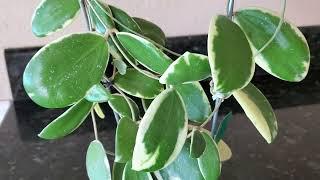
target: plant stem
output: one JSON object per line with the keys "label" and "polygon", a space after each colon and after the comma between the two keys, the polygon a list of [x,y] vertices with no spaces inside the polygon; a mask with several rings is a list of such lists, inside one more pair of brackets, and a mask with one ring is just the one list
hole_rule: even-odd
{"label": "plant stem", "polygon": [[232,19],[232,18],[234,11],[234,0],[228,0],[227,9],[227,17],[231,19]]}
{"label": "plant stem", "polygon": [[217,100],[216,98],[215,105],[215,106],[219,106],[219,107],[215,113],[214,112],[212,123],[211,130],[211,132],[214,136],[216,128],[216,127],[218,123],[217,119],[218,120],[219,109],[221,105],[222,101],[222,99],[218,98]]}
{"label": "plant stem", "polygon": [[94,131],[95,139],[98,140],[98,133],[96,121],[93,109],[91,109],[91,115],[93,127]]}
{"label": "plant stem", "polygon": [[212,118],[217,111],[218,111],[223,100],[224,99],[218,98],[216,100],[215,108],[214,109],[205,122],[200,125],[201,128],[203,128],[206,124],[212,120]]}
{"label": "plant stem", "polygon": [[88,8],[86,2],[86,0],[79,0],[79,3],[84,15],[86,23],[87,26],[89,31],[93,31],[93,29],[91,19],[89,16]]}

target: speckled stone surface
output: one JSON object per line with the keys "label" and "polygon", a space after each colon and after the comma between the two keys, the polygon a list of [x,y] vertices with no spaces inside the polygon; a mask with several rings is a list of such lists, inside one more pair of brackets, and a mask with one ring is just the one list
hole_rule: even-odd
{"label": "speckled stone surface", "polygon": [[[279,134],[274,144],[268,145],[257,132],[251,123],[245,116],[237,103],[231,98],[225,101],[221,111],[222,115],[232,110],[235,116],[227,132],[225,139],[232,149],[233,155],[231,160],[223,164],[221,180],[316,180],[320,179],[320,145],[319,141],[320,131],[320,27],[315,27],[301,28],[308,40],[312,55],[310,75],[301,83],[288,83],[275,78],[258,69],[254,78],[253,82],[266,96],[276,110],[279,124]],[[78,130],[68,137],[54,141],[44,141],[36,136],[44,126],[64,111],[63,109],[50,110],[39,107],[29,100],[22,88],[22,75],[24,67],[38,48],[31,49],[6,50],[6,58],[14,100],[13,104],[6,117],[0,124],[0,180],[83,180],[87,179],[85,168],[85,159],[86,149],[93,136],[91,121],[88,119]],[[206,54],[206,35],[199,36],[172,38],[168,40],[168,46],[177,52],[192,51]],[[99,133],[100,138],[107,150],[113,151],[114,145],[115,122],[109,107],[106,104],[103,108],[107,115],[106,119],[98,121]],[[203,82],[204,89],[208,89],[208,82]]]}

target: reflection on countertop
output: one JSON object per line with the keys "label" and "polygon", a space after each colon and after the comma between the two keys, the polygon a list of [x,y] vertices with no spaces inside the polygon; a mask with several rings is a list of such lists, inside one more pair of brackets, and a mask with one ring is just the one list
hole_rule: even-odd
{"label": "reflection on countertop", "polygon": [[[226,134],[225,140],[234,153],[231,160],[223,164],[221,180],[299,180],[303,179],[316,180],[320,179],[320,145],[318,141],[320,133],[320,28],[310,27],[303,29],[310,45],[312,55],[310,75],[301,83],[289,83],[281,81],[258,70],[253,82],[266,96],[276,110],[279,126],[279,134],[274,144],[268,145],[258,133],[232,97],[223,104],[221,115],[232,110],[235,115]],[[94,138],[90,118],[74,133],[63,139],[52,141],[43,141],[36,136],[48,123],[64,111],[64,109],[49,110],[38,106],[29,100],[22,88],[21,76],[26,64],[38,48],[34,49],[14,50],[8,50],[6,56],[7,63],[14,100],[6,116],[0,124],[0,179],[15,180],[83,180],[87,179],[85,168],[85,154],[90,141]],[[116,124],[110,109],[107,105],[102,105],[107,117],[103,120],[98,120],[99,136],[106,149],[112,151],[114,150],[114,137]],[[195,36],[191,37],[175,38],[169,40],[168,44],[170,48],[180,52],[187,50],[194,52],[206,53],[206,36]],[[204,88],[208,90],[208,82],[204,82]],[[112,157],[108,157],[112,161]]]}

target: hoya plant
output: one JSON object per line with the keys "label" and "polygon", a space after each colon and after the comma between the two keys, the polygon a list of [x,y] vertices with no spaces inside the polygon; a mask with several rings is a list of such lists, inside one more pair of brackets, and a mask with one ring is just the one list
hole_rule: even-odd
{"label": "hoya plant", "polygon": [[[298,28],[284,19],[285,1],[283,1],[280,16],[268,9],[258,8],[246,8],[233,12],[233,0],[228,1],[227,15],[217,15],[212,18],[208,33],[208,54],[199,54],[191,52],[179,54],[165,48],[166,37],[163,31],[155,24],[142,18],[132,17],[122,9],[98,0],[43,0],[36,9],[32,21],[32,30],[37,37],[44,37],[62,29],[73,21],[80,10],[84,13],[89,32],[74,33],[62,37],[46,45],[34,55],[25,70],[23,77],[23,85],[30,98],[38,105],[47,108],[68,108],[65,112],[48,124],[39,134],[40,138],[52,140],[67,136],[77,129],[91,115],[95,138],[88,146],[86,157],[87,176],[92,180],[127,180],[172,179],[213,180],[218,179],[221,171],[221,163],[231,158],[231,150],[223,140],[224,134],[232,117],[230,112],[222,120],[217,121],[219,107],[225,99],[234,97],[257,130],[268,143],[272,143],[276,138],[278,129],[276,117],[270,104],[261,91],[250,82],[254,74],[256,64],[273,76],[285,81],[298,82],[305,78],[309,69],[310,53],[306,40]],[[115,140],[115,153],[106,151],[98,135],[96,118],[104,118],[106,111],[102,108],[101,103],[106,103],[113,109],[117,125]],[[210,83],[209,98],[199,82]],[[115,156],[112,171],[107,156]],[[205,129],[210,122],[213,128]],[[214,108],[209,104],[215,104]]]}

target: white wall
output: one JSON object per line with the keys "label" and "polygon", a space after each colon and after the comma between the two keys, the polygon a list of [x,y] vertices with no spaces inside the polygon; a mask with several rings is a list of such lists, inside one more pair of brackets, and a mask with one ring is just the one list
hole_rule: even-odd
{"label": "white wall", "polygon": [[[131,15],[144,17],[160,25],[164,30],[168,36],[175,36],[195,34],[206,34],[211,16],[218,13],[225,14],[225,8],[226,0],[110,0],[110,4],[115,4],[131,13]],[[11,99],[11,92],[9,86],[3,52],[5,48],[29,47],[42,45],[66,33],[77,31],[85,31],[85,27],[84,22],[80,18],[70,26],[62,33],[58,33],[48,38],[39,39],[34,37],[31,32],[30,21],[34,9],[41,0],[1,0],[0,3],[0,100]],[[310,0],[306,1],[296,0],[288,0],[287,13],[287,18],[298,25],[303,26],[320,24],[320,15],[319,10],[320,4],[320,0]],[[261,6],[271,8],[275,10],[279,10],[280,0],[236,0],[236,9],[245,6]]]}

